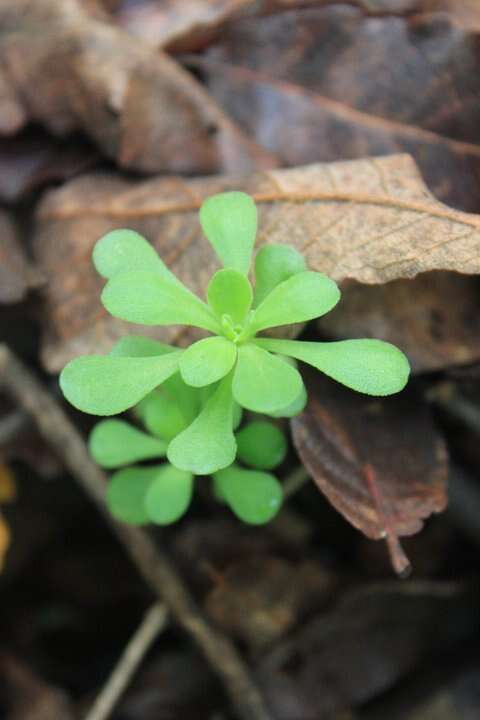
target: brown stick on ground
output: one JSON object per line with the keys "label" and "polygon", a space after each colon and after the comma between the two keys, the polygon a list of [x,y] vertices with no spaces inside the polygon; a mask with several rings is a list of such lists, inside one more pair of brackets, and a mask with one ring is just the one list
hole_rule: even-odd
{"label": "brown stick on ground", "polygon": [[120,659],[84,720],[107,720],[124,691],[138,668],[143,658],[148,651],[157,636],[166,625],[168,614],[165,606],[157,602],[147,611],[140,625],[128,643]]}
{"label": "brown stick on ground", "polygon": [[172,616],[197,642],[211,666],[223,683],[234,705],[237,716],[243,720],[273,720],[244,662],[229,639],[209,625],[173,566],[167,554],[155,545],[147,533],[142,529],[117,523],[108,513],[104,502],[105,474],[90,458],[83,438],[60,406],[43,386],[6,346],[0,344],[0,383],[32,417],[40,432],[63,460],[68,469],[99,508],[132,559],[140,573],[155,593],[168,607]]}

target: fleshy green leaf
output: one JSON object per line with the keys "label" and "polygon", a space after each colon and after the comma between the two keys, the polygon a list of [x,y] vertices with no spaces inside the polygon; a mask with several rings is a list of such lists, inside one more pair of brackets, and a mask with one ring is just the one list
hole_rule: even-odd
{"label": "fleshy green leaf", "polygon": [[238,518],[247,523],[257,525],[269,522],[277,513],[280,508],[283,497],[282,487],[278,481],[272,474],[258,471],[244,470],[234,465],[215,474],[215,479],[218,493],[227,503]]}
{"label": "fleshy green leaf", "polygon": [[212,384],[226,376],[232,368],[235,362],[237,354],[237,348],[233,343],[222,337],[209,337],[192,344],[183,354],[179,365],[182,378],[188,385],[199,387]]}
{"label": "fleshy green leaf", "polygon": [[306,264],[303,255],[294,248],[287,245],[279,245],[273,244],[263,246],[256,255],[255,262],[255,307],[259,305],[276,286],[298,273],[306,270]]}
{"label": "fleshy green leaf", "polygon": [[114,276],[106,285],[101,296],[105,308],[114,316],[130,322],[148,325],[169,325],[173,324],[190,325],[206,329],[215,333],[219,332],[219,326],[208,306],[181,284],[172,282],[159,275],[148,272],[137,271],[122,273]]}
{"label": "fleshy green leaf", "polygon": [[375,396],[385,396],[398,392],[404,388],[408,380],[410,367],[406,357],[395,345],[374,339],[356,339],[334,342],[322,343],[258,338],[254,341],[258,346],[271,351],[289,355],[313,366],[335,380],[356,391]]}
{"label": "fleshy green leaf", "polygon": [[270,413],[284,408],[294,401],[300,393],[302,385],[302,378],[296,369],[281,359],[252,344],[239,346],[237,364],[234,371],[232,390],[236,401],[243,407],[255,412]]}
{"label": "fleshy green leaf", "polygon": [[95,461],[104,468],[113,468],[147,459],[162,457],[166,454],[167,444],[146,434],[127,422],[114,419],[109,419],[98,423],[94,428],[89,437],[89,451]]}
{"label": "fleshy green leaf", "polygon": [[148,467],[130,467],[119,471],[113,474],[107,488],[106,501],[110,511],[115,518],[129,524],[136,525],[144,525],[150,521],[145,506],[146,494],[157,473],[163,466]]}
{"label": "fleshy green leaf", "polygon": [[277,426],[270,422],[262,420],[253,421],[240,430],[236,435],[237,447],[237,457],[246,464],[261,470],[270,470],[276,467],[284,460],[287,450],[287,443],[284,434]]}
{"label": "fleshy green leaf", "polygon": [[340,292],[335,282],[323,274],[310,271],[304,271],[294,275],[274,288],[257,308],[252,316],[249,327],[249,332],[256,333],[267,328],[307,321],[318,317],[328,312],[336,305],[340,298]]}
{"label": "fleshy green leaf", "polygon": [[303,384],[301,390],[298,396],[292,403],[285,407],[279,410],[270,413],[272,417],[279,418],[290,418],[294,417],[299,414],[303,411],[307,403],[308,398],[306,390]]}
{"label": "fleshy green leaf", "polygon": [[185,429],[193,419],[194,415],[190,416],[186,416],[183,411],[176,398],[172,397],[169,393],[163,391],[163,387],[160,392],[151,393],[148,397],[143,400],[140,407],[140,411],[143,423],[150,433],[168,442]]}
{"label": "fleshy green leaf", "polygon": [[120,273],[128,271],[142,271],[155,272],[177,283],[176,278],[166,266],[150,243],[138,233],[129,229],[118,229],[110,232],[98,240],[94,247],[92,258],[95,266],[100,275],[109,279]]}
{"label": "fleshy green leaf", "polygon": [[241,423],[243,416],[243,409],[234,399],[233,406],[233,430],[237,429]]}
{"label": "fleshy green leaf", "polygon": [[111,349],[109,355],[119,357],[150,357],[163,355],[169,352],[174,352],[177,348],[143,336],[125,336],[118,340]]}
{"label": "fleshy green leaf", "polygon": [[174,466],[198,475],[210,474],[231,464],[235,458],[236,450],[236,443],[232,430],[233,400],[231,390],[231,380],[229,375],[220,382],[218,387],[208,400],[203,409],[191,425],[173,440],[168,447],[167,456],[169,460]]}
{"label": "fleshy green leaf", "polygon": [[207,293],[208,302],[213,311],[221,321],[222,315],[228,315],[235,325],[243,322],[252,304],[253,294],[252,288],[246,276],[236,270],[230,269],[223,269],[214,274],[208,286]]}
{"label": "fleshy green leaf", "polygon": [[146,395],[172,375],[177,369],[181,351],[177,351],[156,357],[139,357],[85,356],[74,359],[65,367],[60,376],[60,386],[67,400],[77,408],[85,412],[97,415],[113,415],[122,412],[136,404]]}
{"label": "fleshy green leaf", "polygon": [[248,273],[257,229],[257,212],[253,198],[242,192],[226,192],[208,198],[202,205],[200,212],[200,223],[205,234],[223,264],[227,268],[232,268],[246,275]]}
{"label": "fleshy green leaf", "polygon": [[145,500],[145,507],[150,520],[159,525],[167,525],[176,521],[186,512],[191,501],[193,488],[193,477],[191,473],[174,467],[169,464],[164,464],[158,471],[148,489]]}

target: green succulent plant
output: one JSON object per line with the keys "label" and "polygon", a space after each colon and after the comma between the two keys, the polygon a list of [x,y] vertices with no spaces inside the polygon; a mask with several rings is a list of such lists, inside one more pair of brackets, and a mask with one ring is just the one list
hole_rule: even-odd
{"label": "green succulent plant", "polygon": [[[134,409],[137,419],[145,428],[145,432],[126,420],[112,419],[103,420],[94,427],[89,437],[89,450],[95,461],[105,469],[116,470],[109,481],[106,499],[111,512],[118,519],[130,524],[141,525],[151,522],[160,525],[167,525],[180,519],[188,509],[193,495],[194,477],[191,472],[176,468],[167,461],[157,463],[165,458],[168,445],[172,437],[186,428],[208,398],[206,394],[186,385],[177,374],[166,381],[160,390],[153,391]],[[214,494],[218,500],[227,504],[237,517],[247,523],[262,524],[271,520],[280,508],[283,494],[279,480],[269,472],[282,462],[287,452],[287,444],[283,432],[271,422],[260,420],[247,423],[236,435],[238,458],[246,467],[234,463],[229,468],[214,475]],[[241,419],[240,409],[237,405],[235,430]],[[137,465],[143,461],[156,461],[149,465]]]}
{"label": "green succulent plant", "polygon": [[[382,397],[400,391],[407,383],[410,368],[406,356],[394,345],[374,339],[359,339],[331,342],[308,342],[261,336],[262,331],[312,320],[330,311],[338,302],[341,294],[335,282],[321,273],[308,270],[303,257],[295,248],[284,245],[265,245],[257,252],[254,263],[254,287],[248,279],[257,229],[257,212],[252,198],[241,192],[229,192],[209,197],[200,208],[200,223],[223,266],[210,280],[203,301],[177,279],[146,240],[133,230],[113,230],[97,242],[92,255],[96,269],[107,281],[101,296],[104,306],[112,316],[143,325],[189,325],[210,333],[184,350],[140,336],[128,336],[117,342],[109,354],[78,357],[65,366],[59,381],[65,397],[81,411],[107,417],[137,406],[149,431],[157,436],[143,438],[143,453],[165,452],[171,467],[162,470],[163,484],[175,493],[177,486],[189,487],[188,476],[214,474],[217,493],[229,503],[235,487],[242,485],[269,487],[263,469],[256,470],[256,479],[233,464],[237,455],[250,461],[261,458],[262,447],[254,448],[255,432],[246,428],[235,435],[234,426],[242,409],[275,417],[290,417],[303,410],[307,394],[295,361],[304,362],[355,391]],[[145,488],[154,474],[150,468],[141,470]],[[125,469],[120,482],[128,484],[129,469]],[[245,499],[244,512],[252,517],[250,505]],[[155,498],[154,485],[149,486],[149,497]],[[153,402],[160,386],[165,390]],[[108,456],[108,436],[103,451]],[[148,512],[153,516],[154,499]]]}

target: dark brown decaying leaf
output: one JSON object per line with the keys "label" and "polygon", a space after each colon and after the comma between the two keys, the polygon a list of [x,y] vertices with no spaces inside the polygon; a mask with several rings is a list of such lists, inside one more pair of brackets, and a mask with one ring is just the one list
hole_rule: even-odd
{"label": "dark brown decaying leaf", "polygon": [[271,554],[251,555],[240,561],[234,562],[219,576],[216,585],[209,593],[205,601],[206,612],[222,629],[239,638],[253,651],[263,651],[293,628],[307,609],[318,607],[333,591],[334,584],[333,577],[318,563],[306,560],[295,562]]}
{"label": "dark brown decaying leaf", "polygon": [[311,269],[324,272],[339,282],[350,279],[369,284],[383,283],[436,269],[452,270],[473,274],[480,273],[480,217],[455,211],[438,203],[428,192],[412,160],[407,156],[392,156],[386,158],[310,166],[287,170],[273,170],[247,177],[214,177],[186,181],[179,178],[163,178],[134,182],[110,175],[88,175],[73,181],[48,194],[39,209],[35,245],[39,264],[47,278],[45,320],[49,335],[43,352],[45,364],[52,371],[60,370],[67,360],[82,352],[106,352],[116,338],[127,332],[147,333],[171,341],[179,339],[185,331],[171,328],[146,329],[110,318],[102,309],[99,298],[102,282],[91,264],[91,251],[96,240],[107,231],[120,227],[130,227],[140,232],[152,242],[164,260],[187,285],[203,296],[211,273],[218,266],[206,241],[202,238],[198,221],[198,210],[204,198],[222,190],[239,189],[250,193],[259,205],[259,243],[291,243],[304,252]]}
{"label": "dark brown decaying leaf", "polygon": [[319,319],[318,324],[321,333],[333,339],[345,339],[357,337],[376,337],[393,343],[402,348],[415,371],[429,371],[441,369],[450,365],[465,364],[477,361],[480,357],[480,317],[478,311],[480,296],[480,287],[476,278],[454,273],[435,272],[422,274],[413,280],[398,280],[383,285],[369,286],[352,283],[344,287],[341,301],[332,312]]}
{"label": "dark brown decaying leaf", "polygon": [[331,612],[318,616],[268,654],[260,666],[259,678],[277,720],[330,720],[344,716],[340,714],[381,694],[417,668],[428,657],[434,657],[436,662],[448,655],[453,644],[458,641],[459,647],[478,631],[477,600],[462,591],[462,587],[447,583],[415,581],[403,584],[395,583],[372,584],[368,587],[354,590],[345,595]]}
{"label": "dark brown decaying leaf", "polygon": [[408,570],[409,564],[397,538],[414,534],[420,530],[426,517],[445,508],[447,503],[446,485],[448,464],[445,442],[435,429],[428,407],[413,389],[383,400],[354,393],[315,371],[306,371],[304,375],[310,400],[305,411],[291,422],[294,443],[302,461],[320,490],[344,517],[367,536],[374,539],[386,538],[394,570],[401,574]]}
{"label": "dark brown decaying leaf", "polygon": [[14,226],[8,214],[0,209],[0,303],[18,302],[24,297],[29,287],[39,283],[39,277],[26,258],[22,248]]}
{"label": "dark brown decaying leaf", "polygon": [[99,159],[99,155],[94,147],[77,137],[70,142],[61,142],[44,133],[37,132],[13,138],[0,139],[0,199],[9,203],[17,201],[33,190],[53,181],[64,180],[68,179],[87,169],[91,169]]}
{"label": "dark brown decaying leaf", "polygon": [[232,23],[242,17],[267,15],[310,6],[319,7],[347,4],[359,9],[368,16],[389,15],[400,16],[421,13],[448,12],[451,19],[469,30],[480,28],[480,13],[477,0],[351,0],[347,3],[343,0],[182,0],[182,12],[178,13],[178,0],[164,0],[160,3],[156,0],[136,0],[135,4],[126,0],[112,3],[113,16],[122,27],[134,36],[157,47],[162,47],[174,52],[196,50],[218,38],[226,23]]}
{"label": "dark brown decaying leaf", "polygon": [[71,704],[66,694],[61,690],[47,683],[36,675],[25,665],[12,655],[1,653],[0,658],[0,668],[3,682],[6,686],[9,697],[9,720],[73,720],[74,714]]}
{"label": "dark brown decaying leaf", "polygon": [[245,130],[289,166],[409,151],[415,158],[429,186],[440,199],[465,210],[479,212],[478,179],[480,173],[479,112],[478,35],[449,21],[449,14],[428,14],[416,16],[409,21],[402,17],[369,17],[357,8],[345,4],[331,7],[309,7],[260,18],[247,18],[228,25],[217,44],[202,58],[192,59],[204,70],[211,93]]}
{"label": "dark brown decaying leaf", "polygon": [[0,0],[0,58],[2,70],[0,89],[7,104],[7,117],[0,128],[5,133],[15,132],[30,120],[41,123],[54,134],[61,135],[81,128],[95,141],[106,155],[115,159],[122,166],[143,171],[210,172],[217,170],[244,171],[254,168],[272,166],[272,157],[248,140],[219,108],[199,83],[169,57],[142,44],[116,27],[89,15],[78,0],[15,0]]}

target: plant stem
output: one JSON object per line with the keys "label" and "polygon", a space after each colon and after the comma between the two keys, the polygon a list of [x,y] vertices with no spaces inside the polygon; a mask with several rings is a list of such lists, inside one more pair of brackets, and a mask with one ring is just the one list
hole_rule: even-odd
{"label": "plant stem", "polygon": [[284,498],[286,499],[291,497],[297,492],[311,479],[309,474],[302,464],[286,477],[283,484]]}

